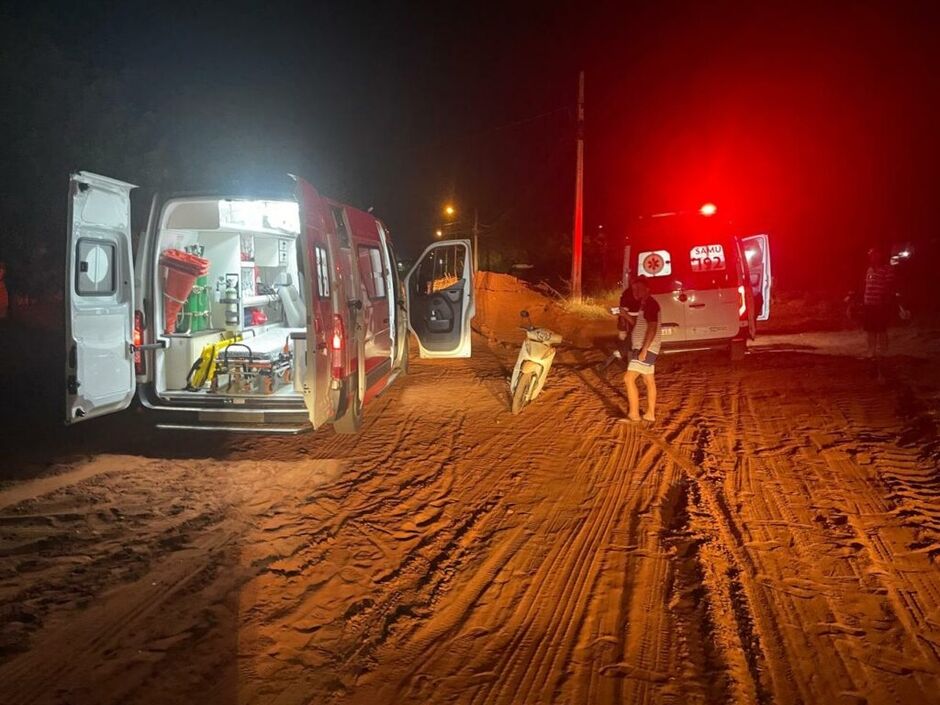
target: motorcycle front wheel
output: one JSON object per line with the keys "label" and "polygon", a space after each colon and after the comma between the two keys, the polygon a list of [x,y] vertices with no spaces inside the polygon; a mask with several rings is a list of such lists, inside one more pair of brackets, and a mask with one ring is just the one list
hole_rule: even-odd
{"label": "motorcycle front wheel", "polygon": [[529,372],[521,372],[518,377],[517,382],[512,399],[512,414],[516,415],[520,413],[524,407],[529,401],[529,394],[532,386],[533,374],[530,370]]}

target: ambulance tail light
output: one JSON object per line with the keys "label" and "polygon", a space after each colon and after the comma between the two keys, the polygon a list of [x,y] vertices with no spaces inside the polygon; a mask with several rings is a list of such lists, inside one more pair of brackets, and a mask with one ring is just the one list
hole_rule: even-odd
{"label": "ambulance tail light", "polygon": [[345,365],[345,359],[346,337],[344,324],[340,315],[335,314],[331,345],[332,360],[331,373],[333,379],[340,380],[344,377]]}
{"label": "ambulance tail light", "polygon": [[747,304],[745,288],[743,285],[738,287],[739,301],[739,306],[738,311],[740,320],[746,320],[747,316]]}
{"label": "ambulance tail light", "polygon": [[135,373],[138,375],[146,375],[146,363],[143,352],[139,348],[143,344],[144,322],[144,316],[142,311],[136,310],[134,316],[133,336]]}

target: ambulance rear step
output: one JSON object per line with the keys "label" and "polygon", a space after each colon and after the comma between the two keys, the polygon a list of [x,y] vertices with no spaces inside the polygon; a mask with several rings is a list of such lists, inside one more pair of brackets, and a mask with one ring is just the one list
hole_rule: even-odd
{"label": "ambulance rear step", "polygon": [[294,435],[313,430],[308,423],[297,425],[253,424],[188,424],[158,423],[155,427],[162,430],[185,431],[216,431],[234,433],[254,433],[273,434]]}

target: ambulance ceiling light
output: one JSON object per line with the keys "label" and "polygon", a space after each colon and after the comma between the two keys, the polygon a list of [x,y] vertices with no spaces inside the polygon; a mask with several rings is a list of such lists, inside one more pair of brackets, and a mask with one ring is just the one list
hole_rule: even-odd
{"label": "ambulance ceiling light", "polygon": [[296,203],[288,201],[223,200],[219,202],[221,228],[242,228],[248,230],[277,230],[290,233],[299,233],[299,211]]}

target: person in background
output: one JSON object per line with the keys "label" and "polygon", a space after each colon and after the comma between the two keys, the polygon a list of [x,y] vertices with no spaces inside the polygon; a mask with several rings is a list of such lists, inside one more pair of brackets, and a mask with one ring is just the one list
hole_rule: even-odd
{"label": "person in background", "polygon": [[628,420],[636,422],[642,420],[639,412],[639,393],[636,382],[638,377],[642,378],[647,392],[647,410],[642,419],[651,422],[655,421],[656,387],[654,375],[656,359],[660,351],[660,305],[650,294],[648,279],[643,276],[637,276],[632,282],[629,288],[624,290],[620,300],[621,314],[629,330],[631,342],[629,362],[624,378],[629,404]]}
{"label": "person in background", "polygon": [[861,313],[862,325],[867,335],[868,357],[875,359],[886,352],[888,342],[887,331],[889,323],[896,310],[897,304],[897,289],[895,283],[894,272],[883,250],[874,246],[868,251],[869,265],[866,272],[862,300],[862,309]]}

